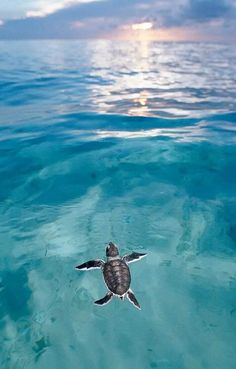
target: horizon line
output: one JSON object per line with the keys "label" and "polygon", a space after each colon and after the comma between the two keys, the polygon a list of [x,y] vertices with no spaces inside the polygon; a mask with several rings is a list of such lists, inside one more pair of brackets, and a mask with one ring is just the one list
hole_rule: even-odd
{"label": "horizon line", "polygon": [[236,43],[235,41],[227,40],[173,40],[168,40],[142,39],[136,38],[138,39],[134,39],[110,38],[97,38],[89,37],[91,38],[82,37],[84,38],[78,37],[70,37],[66,38],[48,37],[36,38],[38,37],[26,38],[1,38],[0,36],[0,42],[3,41],[98,41],[125,42],[154,43],[193,43],[200,44],[198,43],[209,44],[220,44],[235,45]]}

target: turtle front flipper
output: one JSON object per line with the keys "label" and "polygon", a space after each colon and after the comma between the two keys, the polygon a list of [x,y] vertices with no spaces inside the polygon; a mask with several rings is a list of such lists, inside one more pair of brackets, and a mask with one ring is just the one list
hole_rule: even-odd
{"label": "turtle front flipper", "polygon": [[103,298],[94,302],[96,304],[100,305],[104,305],[110,302],[111,299],[113,295],[113,293],[109,291]]}
{"label": "turtle front flipper", "polygon": [[141,310],[141,308],[132,290],[130,288],[127,293],[127,297],[132,304],[137,308],[140,310]]}
{"label": "turtle front flipper", "polygon": [[104,261],[102,260],[91,260],[89,261],[88,261],[82,264],[75,267],[77,269],[82,270],[86,270],[90,269],[99,268],[103,267],[104,263]]}
{"label": "turtle front flipper", "polygon": [[123,259],[126,263],[134,262],[139,260],[147,255],[146,253],[142,253],[132,252],[131,254],[127,255],[124,256]]}

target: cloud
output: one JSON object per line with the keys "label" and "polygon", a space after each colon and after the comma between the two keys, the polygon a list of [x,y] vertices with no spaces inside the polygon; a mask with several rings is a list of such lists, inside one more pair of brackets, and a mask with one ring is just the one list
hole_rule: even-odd
{"label": "cloud", "polygon": [[51,0],[49,5],[47,0],[46,3],[44,0],[42,2],[41,0],[37,6],[37,2],[34,3],[36,7],[33,9],[26,11],[26,17],[43,17],[50,14],[54,13],[59,10],[78,4],[87,3],[97,1],[101,1],[99,0],[72,0],[63,0],[57,1],[59,0]]}
{"label": "cloud", "polygon": [[227,15],[233,8],[234,6],[232,1],[222,0],[190,0],[190,1],[184,12],[184,18],[189,20],[198,21],[200,21],[199,22],[223,17]]}
{"label": "cloud", "polygon": [[[69,0],[64,0],[60,2],[42,3],[45,5],[38,10],[28,11],[27,18],[8,21],[0,28],[0,38],[77,38],[102,37],[111,31],[115,32],[127,24],[151,21],[156,28],[185,27],[189,25],[198,27],[202,23],[206,33],[212,31],[212,24],[214,24],[214,31],[218,26],[218,30],[226,33],[235,28],[235,0],[202,0],[151,0],[147,1],[141,0],[106,0],[87,2],[72,2]],[[217,20],[221,20],[221,22],[213,23]]]}
{"label": "cloud", "polygon": [[[225,19],[229,18],[233,11],[235,15],[235,4],[234,0],[190,0],[180,3],[178,7],[171,7],[168,1],[168,7],[165,8],[165,12],[162,13],[162,25],[169,26],[183,26],[187,24],[196,24],[203,23],[211,20],[220,18]],[[176,8],[178,9],[176,12]]]}
{"label": "cloud", "polygon": [[[0,31],[0,38],[65,38],[102,36],[107,29],[116,28],[125,21],[135,19],[143,16],[143,10],[135,8],[135,4],[140,3],[139,0],[105,0],[101,1],[95,1],[88,3],[73,4],[65,7],[45,16],[37,17],[35,15],[41,15],[41,13],[27,13],[32,16],[25,19],[12,20],[6,23],[4,28]],[[86,26],[76,30],[72,25],[82,21]]]}
{"label": "cloud", "polygon": [[[1,18],[6,21],[6,20],[17,19],[34,16],[44,16],[69,6],[73,4],[87,3],[93,1],[101,1],[99,0],[50,0],[50,2],[47,0],[29,0],[25,1],[19,0],[13,0],[9,2],[6,1],[1,7]],[[14,6],[11,4],[14,3]]]}

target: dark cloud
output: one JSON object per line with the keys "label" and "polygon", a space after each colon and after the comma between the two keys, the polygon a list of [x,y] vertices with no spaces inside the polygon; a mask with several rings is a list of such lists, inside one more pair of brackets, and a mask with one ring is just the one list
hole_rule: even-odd
{"label": "dark cloud", "polygon": [[233,3],[229,1],[221,0],[190,0],[188,5],[185,10],[183,16],[184,19],[189,20],[193,20],[199,22],[204,22],[208,20],[225,17],[233,8]]}
{"label": "dark cloud", "polygon": [[197,24],[206,22],[211,20],[220,18],[225,19],[232,18],[231,16],[235,11],[233,0],[189,0],[184,4],[182,3],[179,7],[173,8],[170,7],[167,11],[162,13],[162,24],[168,27],[179,26],[183,26],[191,24]]}
{"label": "dark cloud", "polygon": [[[228,23],[229,18],[232,25],[235,21],[235,13],[234,0],[155,0],[143,1],[145,0],[105,0],[88,3],[74,4],[43,17],[33,17],[24,19],[8,21],[6,24],[0,27],[0,38],[67,38],[75,38],[102,37],[106,30],[114,30],[123,24],[147,20],[152,20],[160,27],[172,27],[198,24],[208,22],[215,19],[221,19]],[[73,27],[76,21],[81,26]]]}

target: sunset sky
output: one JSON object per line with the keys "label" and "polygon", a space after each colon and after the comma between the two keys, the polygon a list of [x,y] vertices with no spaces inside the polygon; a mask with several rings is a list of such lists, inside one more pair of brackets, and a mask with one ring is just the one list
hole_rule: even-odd
{"label": "sunset sky", "polygon": [[210,41],[235,42],[236,26],[236,0],[106,0],[98,0],[94,1],[84,0],[30,0],[26,1],[18,0],[0,0],[0,39],[72,39],[97,38],[129,40],[145,40]]}

